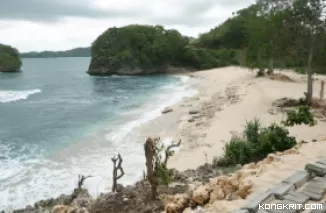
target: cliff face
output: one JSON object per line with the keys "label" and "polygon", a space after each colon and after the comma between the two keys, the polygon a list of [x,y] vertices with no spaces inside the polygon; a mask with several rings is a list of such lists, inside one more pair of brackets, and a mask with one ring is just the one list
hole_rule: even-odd
{"label": "cliff face", "polygon": [[2,44],[0,44],[0,72],[15,72],[20,71],[20,69],[22,65],[22,63],[19,56],[19,52],[14,48],[10,46]]}

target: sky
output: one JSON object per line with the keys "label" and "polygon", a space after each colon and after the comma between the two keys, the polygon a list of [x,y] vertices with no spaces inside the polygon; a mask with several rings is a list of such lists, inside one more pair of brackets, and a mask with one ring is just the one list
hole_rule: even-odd
{"label": "sky", "polygon": [[234,12],[251,4],[255,0],[0,0],[0,43],[11,45],[16,48],[21,52],[51,50],[65,50],[77,47],[83,47],[90,46],[93,41],[103,32],[109,28],[115,26],[119,27],[131,24],[141,24],[162,25],[168,29],[173,28],[178,30],[185,35],[196,37],[201,33],[206,32],[226,20]]}

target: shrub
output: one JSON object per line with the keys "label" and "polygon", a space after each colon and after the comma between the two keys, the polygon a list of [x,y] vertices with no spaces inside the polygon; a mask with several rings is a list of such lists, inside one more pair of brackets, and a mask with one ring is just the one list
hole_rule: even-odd
{"label": "shrub", "polygon": [[278,151],[284,151],[291,148],[296,145],[296,141],[294,137],[289,136],[289,134],[288,130],[282,127],[275,124],[273,124],[268,127],[261,130],[259,136],[259,142],[253,151],[255,156],[257,159],[261,159],[265,157],[270,153],[272,153]]}
{"label": "shrub", "polygon": [[156,176],[159,184],[162,185],[168,185],[172,182],[172,178],[170,173],[169,171],[164,164],[157,164],[156,171]]}
{"label": "shrub", "polygon": [[244,133],[246,140],[252,143],[258,143],[259,137],[259,132],[261,128],[261,124],[259,119],[255,118],[254,120],[248,122],[248,120],[246,123]]}
{"label": "shrub", "polygon": [[246,164],[246,163],[258,161],[264,158],[270,153],[278,151],[284,151],[291,148],[296,145],[296,141],[294,137],[289,136],[288,130],[281,126],[274,124],[262,129],[259,119],[254,119],[254,120],[247,122],[243,133],[243,137],[232,137],[229,143],[226,144],[224,148],[224,153],[223,157],[214,159],[213,164],[220,166],[226,166],[240,164]]}
{"label": "shrub", "polygon": [[299,125],[303,124],[307,125],[312,126],[316,125],[317,122],[315,121],[313,116],[310,110],[309,106],[306,106],[304,105],[299,107],[298,111],[294,111],[287,112],[287,117],[285,121],[281,121],[284,126],[291,127],[295,125]]}
{"label": "shrub", "polygon": [[243,139],[238,137],[233,137],[229,143],[225,145],[225,150],[224,159],[228,164],[232,164],[247,163],[251,161],[252,153],[251,146],[252,145]]}

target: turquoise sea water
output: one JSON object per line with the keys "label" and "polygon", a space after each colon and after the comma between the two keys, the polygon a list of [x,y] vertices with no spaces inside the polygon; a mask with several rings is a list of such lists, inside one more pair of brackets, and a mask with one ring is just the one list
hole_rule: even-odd
{"label": "turquoise sea water", "polygon": [[187,77],[159,76],[126,76],[92,77],[85,74],[91,58],[52,58],[48,59],[23,59],[23,71],[19,73],[0,73],[0,210],[14,209],[33,204],[37,200],[57,196],[63,193],[68,193],[75,187],[78,174],[95,176],[87,181],[86,186],[94,196],[107,190],[111,182],[111,158],[114,153],[119,152],[124,156],[125,170],[128,171],[122,181],[126,183],[132,182],[142,175],[143,167],[142,144],[145,139],[137,137],[137,133],[134,128],[158,116],[161,109],[193,93],[186,83]]}

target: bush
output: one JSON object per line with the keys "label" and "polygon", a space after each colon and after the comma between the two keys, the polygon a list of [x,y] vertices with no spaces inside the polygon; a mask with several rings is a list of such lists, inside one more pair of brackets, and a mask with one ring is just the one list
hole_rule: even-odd
{"label": "bush", "polygon": [[259,132],[261,128],[261,124],[259,119],[255,118],[254,120],[247,122],[246,123],[245,127],[244,134],[247,140],[248,141],[252,143],[258,143],[259,137]]}
{"label": "bush", "polygon": [[307,125],[312,126],[316,125],[317,123],[314,119],[314,118],[310,110],[309,106],[300,106],[297,112],[293,110],[294,111],[287,112],[287,117],[285,121],[281,121],[284,126],[291,127],[295,125],[299,125],[303,124]]}
{"label": "bush", "polygon": [[252,162],[258,161],[264,158],[270,153],[280,151],[284,151],[293,147],[296,145],[296,141],[294,137],[289,136],[288,130],[283,127],[273,124],[263,129],[259,120],[255,119],[252,121],[247,122],[243,133],[243,137],[232,137],[230,142],[225,145],[224,150],[224,155],[220,158],[214,159],[213,163],[219,166],[227,166],[239,164],[244,164]]}
{"label": "bush", "polygon": [[288,130],[282,127],[275,124],[273,124],[268,127],[261,130],[259,134],[259,142],[255,148],[253,152],[255,156],[259,159],[261,159],[265,157],[270,153],[276,152],[279,151],[284,151],[291,148],[296,145],[296,141],[294,137],[289,136],[289,134]]}
{"label": "bush", "polygon": [[227,163],[236,165],[237,164],[240,162],[242,163],[246,163],[250,162],[252,154],[252,150],[250,146],[251,144],[241,138],[237,137],[233,137],[229,143],[225,146],[225,150],[224,158]]}

